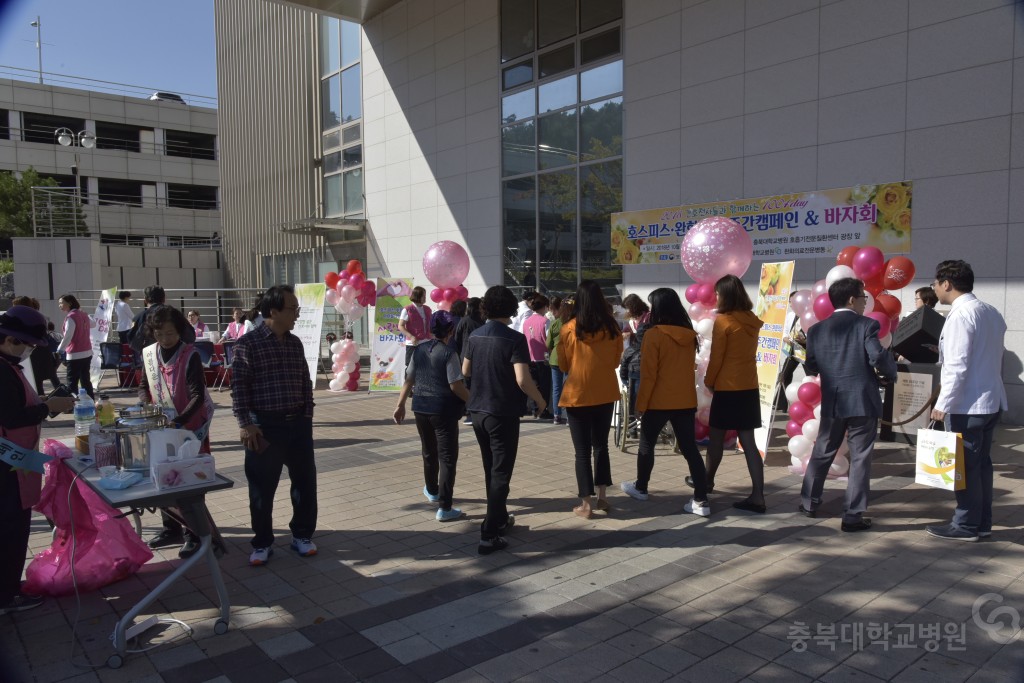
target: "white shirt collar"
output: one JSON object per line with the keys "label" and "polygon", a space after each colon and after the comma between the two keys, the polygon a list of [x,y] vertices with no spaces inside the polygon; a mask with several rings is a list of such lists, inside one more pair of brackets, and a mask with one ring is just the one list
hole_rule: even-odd
{"label": "white shirt collar", "polygon": [[977,300],[977,298],[972,292],[968,292],[960,295],[952,302],[950,310],[952,311],[957,309],[958,307],[971,301]]}

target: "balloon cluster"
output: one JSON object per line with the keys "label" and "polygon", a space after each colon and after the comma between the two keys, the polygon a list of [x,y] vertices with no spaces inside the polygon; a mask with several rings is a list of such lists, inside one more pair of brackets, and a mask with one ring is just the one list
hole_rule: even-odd
{"label": "balloon cluster", "polygon": [[[805,473],[820,427],[821,405],[822,396],[819,377],[804,377],[800,384],[794,383],[789,385],[786,390],[786,396],[789,403],[789,420],[786,426],[786,432],[789,437],[788,448],[791,454],[790,472],[801,476]],[[844,476],[848,473],[850,464],[847,455],[849,451],[845,437],[830,468],[828,477]]]}
{"label": "balloon cluster", "polygon": [[332,355],[332,370],[336,375],[329,383],[329,390],[334,391],[357,391],[359,387],[360,370],[359,365],[359,349],[355,341],[351,339],[333,342],[330,348]]}
{"label": "balloon cluster", "polygon": [[461,245],[450,241],[440,241],[430,246],[423,256],[422,265],[425,276],[434,286],[428,296],[437,306],[438,310],[449,310],[453,302],[469,299],[468,290],[462,284],[469,272],[470,262],[468,254]]}
{"label": "balloon cluster", "polygon": [[885,290],[900,290],[912,281],[916,271],[914,264],[908,257],[896,256],[886,259],[882,251],[876,247],[862,247],[850,246],[842,250],[837,257],[837,265],[828,272],[825,279],[815,283],[812,289],[797,290],[792,300],[792,308],[801,319],[801,327],[805,332],[818,322],[829,317],[835,310],[828,296],[828,289],[835,281],[845,278],[857,278],[863,281],[867,298],[865,314],[880,323],[879,338],[885,348],[891,344],[891,335],[896,329],[901,311],[900,299]]}
{"label": "balloon cluster", "polygon": [[327,304],[334,307],[337,312],[345,317],[345,327],[349,329],[357,318],[361,317],[366,307],[376,303],[376,289],[374,283],[364,275],[360,261],[354,259],[349,261],[345,270],[340,273],[332,272],[326,274],[324,280],[327,287],[326,298]]}

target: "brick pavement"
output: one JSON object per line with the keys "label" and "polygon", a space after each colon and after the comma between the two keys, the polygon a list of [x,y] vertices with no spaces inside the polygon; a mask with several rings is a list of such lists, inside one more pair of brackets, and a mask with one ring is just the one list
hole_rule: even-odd
{"label": "brick pavement", "polygon": [[[997,436],[995,530],[992,538],[972,545],[928,538],[922,527],[949,516],[953,494],[913,485],[912,451],[895,444],[880,444],[873,469],[872,515],[877,529],[856,535],[839,533],[842,485],[828,484],[820,518],[810,520],[796,513],[800,480],[787,472],[788,455],[772,450],[766,473],[768,515],[735,512],[730,504],[746,495],[746,471],[742,456],[725,458],[709,519],[683,514],[685,463],[680,456],[660,451],[647,503],[613,492],[614,510],[588,521],[575,517],[573,458],[568,428],[525,421],[509,503],[518,518],[508,551],[481,558],[476,552],[477,529],[485,507],[482,470],[471,427],[464,427],[455,498],[467,517],[444,525],[434,520],[434,507],[423,498],[418,439],[413,424],[392,424],[393,395],[334,395],[320,389],[315,421],[320,510],[317,557],[300,559],[287,549],[290,508],[284,479],[276,500],[277,551],[267,568],[247,567],[249,531],[246,487],[228,393],[214,395],[220,406],[211,436],[220,471],[236,481],[235,488],[210,495],[209,506],[231,549],[221,561],[232,602],[232,626],[226,635],[213,635],[215,595],[206,568],[197,567],[150,608],[191,624],[191,637],[164,625],[146,632],[144,645],[163,644],[149,652],[129,656],[121,670],[98,668],[112,651],[108,638],[117,619],[177,564],[176,549],[161,551],[137,575],[94,594],[56,599],[31,612],[0,617],[0,642],[10,662],[4,681],[260,682],[265,681],[480,681],[673,680],[696,681],[1024,681],[1024,646],[1009,626],[995,631],[999,643],[971,617],[976,599],[989,595],[977,618],[988,630],[996,608],[1024,609],[1023,428],[1001,427]],[[612,451],[613,476],[617,482],[635,476],[635,442],[627,454]],[[34,519],[33,553],[49,544],[44,520]],[[68,418],[48,425],[43,437],[66,437],[73,423]],[[147,536],[160,525],[156,515],[144,516]],[[79,645],[71,659],[71,629],[75,621]]]}

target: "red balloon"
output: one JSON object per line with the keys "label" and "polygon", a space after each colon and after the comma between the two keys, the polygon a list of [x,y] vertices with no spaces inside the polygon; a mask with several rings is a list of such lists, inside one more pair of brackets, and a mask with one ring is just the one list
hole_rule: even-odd
{"label": "red balloon", "polygon": [[877,299],[878,295],[884,291],[885,287],[882,272],[873,277],[863,280],[864,284],[865,290],[871,293]]}
{"label": "red balloon", "polygon": [[893,317],[888,321],[890,322],[889,333],[891,334],[895,334],[900,322],[898,317]]}
{"label": "red balloon", "polygon": [[916,268],[910,259],[902,256],[896,256],[889,259],[884,268],[883,273],[883,282],[885,289],[892,290],[900,289],[904,287],[912,281],[916,272]]}
{"label": "red balloon", "polygon": [[858,250],[854,257],[851,265],[857,277],[863,280],[870,279],[881,273],[885,264],[885,258],[883,252],[876,247],[863,247]]}
{"label": "red balloon", "polygon": [[350,274],[362,273],[362,269],[361,264],[359,260],[354,259],[349,261],[346,267],[346,271]]}
{"label": "red balloon", "polygon": [[798,397],[800,402],[811,407],[817,406],[821,401],[821,391],[819,386],[813,382],[805,382],[798,387]]}
{"label": "red balloon", "polygon": [[876,298],[876,304],[882,308],[887,318],[899,317],[902,308],[900,300],[891,294],[885,293],[881,293]]}
{"label": "red balloon", "polygon": [[796,422],[801,425],[809,419],[813,418],[813,408],[802,402],[798,401],[790,405],[789,412],[791,420]]}
{"label": "red balloon", "polygon": [[324,276],[324,281],[328,289],[334,289],[336,288],[340,278],[337,272],[329,272]]}
{"label": "red balloon", "polygon": [[433,288],[429,294],[431,301],[437,303],[443,300],[444,290],[439,288]]}
{"label": "red balloon", "polygon": [[687,287],[684,295],[688,303],[693,304],[700,302],[700,284],[694,283]]}
{"label": "red balloon", "polygon": [[802,435],[802,424],[794,420],[788,420],[786,427],[786,434],[791,438],[798,435]]}
{"label": "red balloon", "polygon": [[725,436],[726,442],[738,439],[738,432],[735,430],[727,430]]}
{"label": "red balloon", "polygon": [[856,246],[848,246],[840,251],[836,259],[836,265],[844,265],[850,267],[852,267],[853,260],[855,255],[860,248]]}
{"label": "red balloon", "polygon": [[714,285],[710,283],[706,283],[699,286],[698,294],[700,302],[707,306],[714,306],[717,302],[717,297]]}
{"label": "red balloon", "polygon": [[880,328],[878,333],[878,337],[881,338],[885,336],[890,330],[890,319],[884,312],[870,312],[865,315],[879,323]]}
{"label": "red balloon", "polygon": [[373,282],[367,281],[363,283],[361,288],[362,292],[367,294],[375,292],[376,288]]}
{"label": "red balloon", "polygon": [[706,425],[700,422],[695,418],[694,430],[695,434],[695,440],[702,441],[708,438],[710,434],[710,428]]}
{"label": "red balloon", "polygon": [[831,316],[835,309],[830,300],[828,294],[821,294],[814,300],[813,307],[814,314],[819,321],[824,320]]}

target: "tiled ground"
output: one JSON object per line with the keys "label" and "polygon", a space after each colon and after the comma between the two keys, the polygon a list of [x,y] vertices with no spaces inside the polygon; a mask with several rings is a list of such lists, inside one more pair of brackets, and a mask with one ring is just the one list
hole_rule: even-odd
{"label": "tiled ground", "polygon": [[[842,485],[827,486],[822,517],[810,520],[797,514],[799,480],[787,472],[788,457],[777,447],[768,457],[768,515],[734,512],[729,503],[746,495],[743,457],[726,457],[709,519],[683,514],[685,462],[666,450],[657,459],[650,502],[636,502],[615,490],[613,511],[587,522],[572,515],[575,487],[571,444],[567,428],[526,421],[509,502],[518,520],[508,550],[483,558],[476,554],[477,526],[484,510],[482,469],[471,428],[465,426],[455,499],[468,515],[458,522],[439,524],[423,495],[418,439],[411,423],[398,427],[391,422],[393,395],[336,395],[320,390],[315,422],[319,479],[319,556],[303,560],[287,550],[287,481],[278,492],[276,521],[282,532],[269,567],[249,568],[247,491],[227,392],[215,396],[222,406],[211,433],[220,471],[236,481],[235,488],[209,496],[209,506],[231,549],[221,562],[232,600],[232,625],[227,635],[214,635],[213,591],[206,569],[198,568],[153,606],[153,613],[182,619],[194,628],[191,637],[164,625],[147,632],[143,646],[163,643],[146,653],[132,655],[118,671],[104,668],[114,621],[178,562],[175,551],[161,553],[137,575],[97,593],[52,600],[35,611],[0,618],[0,643],[7,662],[0,681],[228,682],[295,681],[580,681],[593,679],[631,681],[979,681],[1024,682],[1024,635],[1014,634],[1024,602],[1023,428],[1000,428],[997,440],[995,530],[992,539],[975,544],[944,542],[924,535],[923,526],[948,516],[953,494],[913,485],[912,451],[895,444],[881,444],[876,454],[871,511],[877,529],[856,535],[838,532]],[[628,453],[612,453],[615,481],[635,476],[635,442]],[[49,544],[44,520],[38,518],[32,540],[33,553]],[[67,436],[70,419],[49,424],[43,436]],[[159,524],[155,515],[146,515],[147,535]],[[72,656],[72,627],[78,635]]]}

